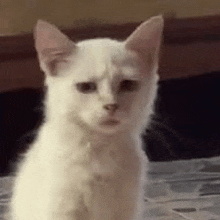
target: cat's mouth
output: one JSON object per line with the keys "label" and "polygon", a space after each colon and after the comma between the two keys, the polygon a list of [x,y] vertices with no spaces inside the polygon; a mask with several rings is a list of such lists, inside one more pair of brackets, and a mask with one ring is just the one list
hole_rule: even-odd
{"label": "cat's mouth", "polygon": [[102,122],[101,121],[101,125],[114,126],[120,124],[120,121],[118,120],[112,119],[108,119],[110,120],[106,120]]}

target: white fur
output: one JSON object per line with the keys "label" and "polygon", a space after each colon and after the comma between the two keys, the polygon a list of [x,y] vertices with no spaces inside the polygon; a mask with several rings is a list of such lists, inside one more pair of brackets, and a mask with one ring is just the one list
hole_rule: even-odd
{"label": "white fur", "polygon": [[[147,159],[142,148],[141,134],[149,121],[149,116],[152,112],[152,107],[156,94],[158,77],[156,73],[158,66],[158,54],[161,38],[163,22],[162,17],[156,17],[144,23],[124,42],[108,39],[100,39],[86,40],[75,44],[53,26],[40,20],[35,30],[36,48],[38,52],[40,64],[46,75],[46,83],[48,90],[45,101],[45,121],[41,127],[37,138],[30,148],[19,168],[14,187],[11,205],[11,220],[143,220],[144,198],[143,200],[147,165]],[[140,81],[140,90],[131,92],[118,92],[120,82],[125,79]],[[97,91],[87,94],[83,94],[76,89],[76,83],[92,81],[97,84]],[[119,108],[111,115],[102,106],[114,103],[119,104]],[[119,121],[119,125],[102,125],[109,117]]]}

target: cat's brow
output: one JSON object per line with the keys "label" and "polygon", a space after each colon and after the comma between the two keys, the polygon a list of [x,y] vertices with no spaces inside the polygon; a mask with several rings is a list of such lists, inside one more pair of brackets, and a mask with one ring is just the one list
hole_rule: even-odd
{"label": "cat's brow", "polygon": [[126,75],[126,72],[121,71],[117,73],[110,73],[112,74],[104,73],[101,75],[99,75],[89,76],[79,80],[81,82],[100,82],[106,79],[110,80],[111,81],[118,82],[124,79],[133,80],[134,80],[138,81],[142,79],[142,76],[140,74],[136,73],[129,74],[128,72]]}
{"label": "cat's brow", "polygon": [[112,64],[120,67],[122,66],[125,67],[135,67],[140,64],[140,60],[136,59],[136,57],[128,57],[124,58],[116,57],[118,58],[114,58],[111,60]]}
{"label": "cat's brow", "polygon": [[84,77],[78,81],[82,82],[97,82],[101,81],[105,78],[107,77],[104,75],[102,76],[90,76]]}

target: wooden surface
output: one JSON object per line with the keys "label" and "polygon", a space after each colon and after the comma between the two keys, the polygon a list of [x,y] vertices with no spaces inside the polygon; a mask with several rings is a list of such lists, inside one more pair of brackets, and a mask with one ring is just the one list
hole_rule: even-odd
{"label": "wooden surface", "polygon": [[[164,35],[164,45],[173,45],[188,44],[197,42],[201,42],[220,41],[220,15],[218,16],[212,16],[189,18],[165,18]],[[90,38],[103,37],[109,37],[117,39],[124,39],[130,35],[133,31],[140,23],[129,23],[116,25],[118,24],[95,25],[91,25],[87,27],[80,28],[74,29],[74,27],[71,29],[67,29],[61,30],[66,34],[73,40],[77,41]],[[34,43],[32,33],[28,33],[26,34],[16,35],[0,36],[0,61],[15,59],[16,57],[17,59],[35,57],[36,53],[35,54]]]}
{"label": "wooden surface", "polygon": [[[162,81],[163,80],[175,78],[188,77],[210,72],[220,70],[220,16],[210,16],[206,17],[187,18],[175,19],[165,19],[164,38],[164,44],[162,48],[159,73]],[[32,34],[23,34],[25,35],[13,36],[0,36],[0,92],[27,87],[41,87],[43,84],[43,75],[40,71],[36,57],[36,53],[34,47],[34,43]],[[109,37],[119,39],[125,39],[140,23],[129,23],[131,24],[95,26],[90,26],[86,28],[63,30],[71,39],[76,41],[96,37]]]}

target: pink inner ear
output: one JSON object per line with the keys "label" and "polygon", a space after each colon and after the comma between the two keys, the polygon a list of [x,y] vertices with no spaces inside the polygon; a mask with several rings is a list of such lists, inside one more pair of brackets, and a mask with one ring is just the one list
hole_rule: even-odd
{"label": "pink inner ear", "polygon": [[156,16],[141,24],[128,38],[125,43],[126,48],[130,50],[136,51],[146,62],[152,64],[156,62],[157,62],[158,58],[159,47],[160,47],[163,29],[163,18],[160,16]]}
{"label": "pink inner ear", "polygon": [[40,63],[43,70],[52,75],[55,75],[56,69],[57,64],[61,62],[66,62],[65,58],[71,54],[73,52],[75,45],[70,39],[55,27],[55,26],[48,23],[40,20],[36,25],[34,33],[36,50],[37,50]]}
{"label": "pink inner ear", "polygon": [[65,58],[69,55],[70,55],[70,51],[66,51],[61,48],[50,48],[43,50],[41,54],[40,61],[45,63],[47,69],[51,75],[56,75],[60,63],[66,63],[69,61]]}
{"label": "pink inner ear", "polygon": [[57,28],[53,25],[41,20],[39,20],[34,30],[35,44],[37,51],[40,52],[44,50],[44,49],[53,48],[63,48],[68,49],[69,45],[72,44],[73,44],[66,35],[65,35]]}

